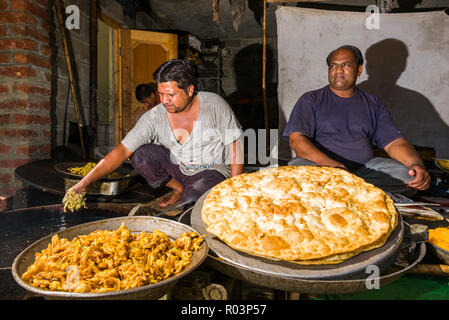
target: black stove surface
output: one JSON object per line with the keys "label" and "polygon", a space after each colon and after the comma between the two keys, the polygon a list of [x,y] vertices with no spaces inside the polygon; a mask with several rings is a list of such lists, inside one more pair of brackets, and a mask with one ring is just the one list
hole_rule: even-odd
{"label": "black stove surface", "polygon": [[[63,197],[65,193],[65,182],[64,184],[65,175],[55,169],[56,160],[51,159],[44,159],[31,162],[16,168],[15,175],[24,185],[27,193],[26,198],[27,203],[20,207],[31,207],[40,205],[44,205],[52,203],[61,203]],[[137,175],[135,183],[132,188],[118,195],[92,195],[88,194],[86,198],[88,202],[117,203],[143,203],[148,202],[166,193],[170,190],[166,187],[161,187],[156,189],[152,188],[148,185],[143,177]]]}

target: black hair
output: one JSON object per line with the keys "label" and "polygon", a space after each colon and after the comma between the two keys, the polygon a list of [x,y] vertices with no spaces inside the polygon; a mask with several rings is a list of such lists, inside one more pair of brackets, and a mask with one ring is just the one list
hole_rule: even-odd
{"label": "black hair", "polygon": [[183,89],[187,94],[188,87],[193,84],[194,88],[194,96],[197,92],[197,80],[195,74],[195,69],[192,63],[185,59],[174,59],[168,61],[164,63],[153,73],[153,77],[157,83],[176,81],[179,88]]}
{"label": "black hair", "polygon": [[354,55],[357,64],[357,68],[358,66],[362,66],[364,62],[363,56],[361,52],[357,47],[350,45],[344,45],[334,50],[327,56],[326,60],[328,67],[330,63],[330,60],[335,52],[341,49],[346,49],[352,51]]}
{"label": "black hair", "polygon": [[156,94],[157,88],[157,84],[155,83],[148,83],[146,84],[141,84],[136,87],[135,92],[136,99],[139,101],[141,101],[149,97],[153,94]]}

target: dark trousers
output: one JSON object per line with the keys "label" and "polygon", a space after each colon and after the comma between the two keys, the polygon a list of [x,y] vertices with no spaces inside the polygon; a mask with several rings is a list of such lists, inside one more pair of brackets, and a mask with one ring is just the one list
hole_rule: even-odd
{"label": "dark trousers", "polygon": [[184,190],[179,201],[180,203],[189,202],[196,202],[199,198],[203,194],[220,182],[226,179],[222,174],[215,170],[204,170],[196,174],[190,176],[182,173],[179,167],[173,159],[171,159],[169,150],[163,146],[155,144],[146,144],[137,149],[133,154],[130,160],[133,167],[139,174],[143,176],[151,187],[156,188],[164,185],[173,178],[184,186]]}

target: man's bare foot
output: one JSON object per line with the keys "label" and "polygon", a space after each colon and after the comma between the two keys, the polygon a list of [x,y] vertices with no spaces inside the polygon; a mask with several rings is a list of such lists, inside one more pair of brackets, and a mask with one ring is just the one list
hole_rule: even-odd
{"label": "man's bare foot", "polygon": [[169,196],[162,198],[159,202],[159,206],[162,207],[167,207],[172,204],[176,202],[180,199],[182,192],[183,191],[176,191],[174,190]]}
{"label": "man's bare foot", "polygon": [[172,189],[173,190],[171,194],[166,197],[163,197],[159,202],[159,206],[162,207],[166,207],[174,203],[180,199],[181,195],[184,190],[184,186],[174,179],[173,178],[165,185],[168,187]]}

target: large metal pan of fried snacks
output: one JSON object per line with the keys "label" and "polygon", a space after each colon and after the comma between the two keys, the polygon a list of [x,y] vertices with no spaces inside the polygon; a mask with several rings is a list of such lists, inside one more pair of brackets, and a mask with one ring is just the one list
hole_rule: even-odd
{"label": "large metal pan of fried snacks", "polygon": [[70,241],[77,236],[89,234],[97,230],[118,230],[123,222],[132,233],[146,232],[150,233],[155,229],[164,233],[173,240],[179,237],[185,232],[195,232],[199,234],[196,230],[184,224],[174,221],[162,218],[147,216],[135,216],[133,217],[123,217],[101,220],[78,225],[47,236],[35,242],[21,252],[15,259],[11,268],[14,279],[20,286],[33,293],[42,296],[46,299],[157,299],[168,293],[178,280],[187,275],[197,268],[207,257],[208,249],[206,241],[203,241],[200,249],[194,252],[190,263],[180,272],[154,284],[126,290],[113,291],[102,293],[79,293],[60,291],[54,291],[41,289],[30,285],[22,279],[22,275],[26,272],[27,268],[35,262],[35,253],[39,252],[48,247],[54,234],[58,234],[60,239],[65,238]]}
{"label": "large metal pan of fried snacks", "polygon": [[[106,177],[98,180],[88,186],[86,190],[86,194],[91,195],[117,195],[127,191],[135,183],[138,173],[129,165],[122,165],[113,172],[118,173],[117,177],[109,178]],[[88,162],[64,162],[54,165],[55,170],[65,175],[64,176],[65,191],[73,186],[83,178],[82,175],[71,173],[69,169],[72,168],[85,166]]]}
{"label": "large metal pan of fried snacks", "polygon": [[317,280],[341,280],[358,279],[369,276],[366,271],[369,266],[374,265],[378,267],[380,272],[386,270],[395,260],[399,253],[404,234],[404,228],[401,216],[398,213],[398,225],[389,236],[384,245],[374,249],[360,253],[338,264],[306,265],[297,264],[287,261],[276,261],[252,255],[233,249],[215,236],[206,231],[206,227],[202,220],[201,213],[203,204],[208,193],[205,193],[196,203],[193,209],[191,217],[191,225],[202,234],[206,234],[206,239],[212,252],[220,259],[242,268],[251,270],[256,273],[267,274],[276,277],[280,277],[296,279]]}

